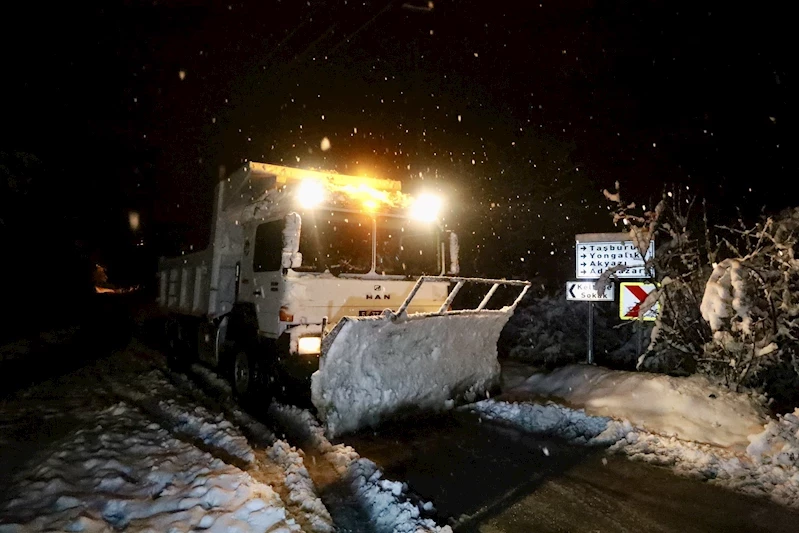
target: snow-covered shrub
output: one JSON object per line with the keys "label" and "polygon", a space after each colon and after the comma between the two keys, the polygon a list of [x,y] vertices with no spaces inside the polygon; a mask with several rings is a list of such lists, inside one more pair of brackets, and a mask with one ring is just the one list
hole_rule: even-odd
{"label": "snow-covered shrub", "polygon": [[[587,348],[587,316],[588,306],[586,302],[567,301],[564,292],[553,296],[531,294],[523,299],[501,334],[498,343],[499,356],[518,360],[549,368],[585,361]],[[595,333],[595,358],[600,364],[622,368],[633,368],[638,354],[630,347],[635,345],[632,328],[616,328],[619,322],[615,305],[607,303],[596,303],[594,307]]]}
{"label": "snow-covered shrub", "polygon": [[[789,370],[793,375],[788,388],[797,388],[799,372],[799,291],[799,262],[795,258],[799,237],[799,208],[795,208],[766,219],[749,230],[727,230],[732,234],[726,241],[728,253],[736,255],[716,264],[705,290],[701,306],[702,315],[709,325],[713,333],[700,360],[700,369],[707,373],[721,375],[729,385],[736,387],[743,384],[753,386],[765,383],[765,375],[773,376],[774,367]],[[771,395],[780,392],[772,390]]]}
{"label": "snow-covered shrub", "polygon": [[[660,313],[652,331],[651,342],[639,360],[638,369],[665,372],[698,372],[719,379],[733,389],[742,385],[760,389],[783,407],[793,406],[799,399],[799,270],[799,262],[795,257],[799,239],[799,208],[788,210],[748,228],[741,223],[740,229],[709,225],[705,211],[697,213],[695,197],[686,197],[679,192],[666,192],[652,211],[622,200],[617,184],[616,192],[604,191],[606,198],[615,203],[614,222],[622,225],[644,255],[650,239],[656,240],[656,256],[646,264],[650,282],[659,285],[642,307],[660,302]],[[599,280],[599,284],[612,282],[615,274],[611,269]]]}
{"label": "snow-covered shrub", "polygon": [[[652,210],[622,201],[617,182],[615,192],[604,191],[606,198],[617,204],[613,215],[614,223],[621,224],[644,257],[651,239],[655,240],[656,248],[655,256],[647,262],[648,281],[659,286],[644,302],[643,311],[659,302],[660,312],[652,330],[648,346],[638,359],[638,368],[642,370],[675,373],[692,373],[696,368],[696,359],[710,338],[710,329],[702,319],[699,307],[717,248],[711,241],[706,216],[700,216],[695,196],[686,197],[680,192],[665,192]],[[614,271],[608,271],[597,284],[608,283],[616,277]]]}

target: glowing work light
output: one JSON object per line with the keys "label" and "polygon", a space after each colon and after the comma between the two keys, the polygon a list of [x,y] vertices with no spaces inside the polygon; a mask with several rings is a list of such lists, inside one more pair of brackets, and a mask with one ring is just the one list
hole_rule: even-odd
{"label": "glowing work light", "polygon": [[311,179],[305,179],[301,183],[297,192],[297,198],[302,207],[309,208],[316,207],[324,201],[325,195],[325,188],[324,184],[317,180]]}
{"label": "glowing work light", "polygon": [[437,220],[442,203],[440,198],[436,196],[428,194],[423,194],[416,198],[410,209],[410,217],[416,220],[430,222]]}

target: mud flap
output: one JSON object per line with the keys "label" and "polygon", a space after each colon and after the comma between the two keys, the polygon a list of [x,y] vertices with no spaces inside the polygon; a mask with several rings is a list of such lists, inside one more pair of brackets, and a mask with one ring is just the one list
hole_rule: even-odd
{"label": "mud flap", "polygon": [[422,411],[438,411],[451,408],[457,403],[483,397],[499,380],[500,367],[497,358],[497,340],[513,310],[506,309],[497,311],[471,311],[460,313],[399,315],[388,314],[378,317],[343,318],[324,340],[319,370],[312,375],[312,400],[331,437],[375,425],[384,419]]}

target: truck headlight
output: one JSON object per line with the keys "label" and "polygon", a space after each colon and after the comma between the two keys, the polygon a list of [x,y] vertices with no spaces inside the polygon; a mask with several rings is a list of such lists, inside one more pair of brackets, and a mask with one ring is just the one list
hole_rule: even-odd
{"label": "truck headlight", "polygon": [[309,336],[305,337],[298,338],[298,353],[301,355],[316,355],[320,354],[321,350],[321,337],[313,336]]}

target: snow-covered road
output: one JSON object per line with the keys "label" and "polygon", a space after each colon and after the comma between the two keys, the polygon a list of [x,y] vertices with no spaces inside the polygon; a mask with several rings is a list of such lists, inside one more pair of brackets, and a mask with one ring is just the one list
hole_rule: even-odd
{"label": "snow-covered road", "polygon": [[20,531],[289,531],[370,533],[448,531],[451,525],[457,531],[794,531],[799,515],[787,508],[670,474],[667,470],[606,455],[600,447],[571,446],[559,438],[531,434],[484,420],[467,410],[397,424],[330,442],[311,413],[294,407],[274,405],[257,420],[233,403],[228,385],[213,374],[195,366],[191,378],[167,371],[162,354],[135,340],[127,348],[56,379],[24,389],[0,403],[0,523],[0,533]]}
{"label": "snow-covered road", "polygon": [[[332,446],[311,414],[293,407],[274,406],[266,423],[292,434],[292,443],[276,437],[268,427],[241,410],[230,397],[230,388],[217,377],[197,367],[193,379],[167,371],[163,355],[136,341],[125,349],[54,380],[38,384],[0,403],[0,473],[5,482],[0,485],[0,532],[59,530],[70,531],[229,531],[388,532],[448,531],[424,516],[424,502],[408,503],[402,483],[385,479],[374,463],[362,458],[349,446]],[[293,443],[303,443],[310,454],[294,447]]]}
{"label": "snow-covered road", "polygon": [[237,412],[213,411],[190,396],[191,385],[164,371],[162,356],[135,342],[128,350],[97,361],[51,383],[38,384],[0,406],[3,474],[8,481],[2,488],[0,531],[102,531],[123,529],[137,531],[190,531],[198,528],[213,531],[333,531],[331,516],[314,492],[300,454],[253,420],[248,429],[257,434],[257,446],[230,420]]}

